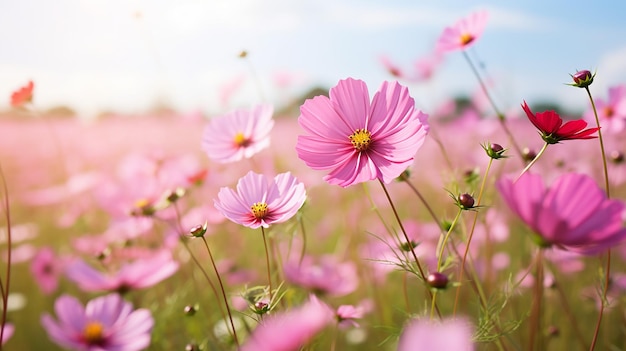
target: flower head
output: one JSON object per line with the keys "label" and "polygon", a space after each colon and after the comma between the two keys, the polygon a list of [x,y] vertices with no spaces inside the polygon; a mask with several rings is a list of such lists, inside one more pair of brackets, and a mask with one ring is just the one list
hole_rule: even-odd
{"label": "flower head", "polygon": [[216,208],[227,218],[236,223],[252,228],[262,227],[267,228],[271,224],[284,222],[295,215],[306,199],[306,195],[304,185],[288,172],[277,175],[274,179],[269,179],[265,176],[251,171],[237,182],[237,191],[225,187],[220,190],[214,203]]}
{"label": "flower head", "polygon": [[327,294],[334,296],[342,296],[351,293],[356,290],[358,283],[358,279],[357,268],[353,262],[340,262],[332,255],[323,256],[318,259],[310,256],[305,256],[300,263],[295,260],[287,262],[283,268],[286,280],[299,286],[310,289],[316,293]]}
{"label": "flower head", "polygon": [[295,351],[299,350],[317,334],[334,321],[334,313],[327,305],[321,302],[312,295],[309,301],[300,307],[264,318],[259,326],[255,329],[250,337],[242,347],[241,351]]}
{"label": "flower head", "polygon": [[439,52],[444,52],[458,50],[462,50],[472,45],[482,34],[486,25],[488,17],[488,11],[480,11],[471,14],[467,17],[459,20],[453,26],[445,28],[437,43],[436,50]]}
{"label": "flower head", "polygon": [[136,351],[144,349],[150,345],[151,332],[154,322],[150,312],[146,309],[133,310],[132,304],[125,301],[117,294],[110,294],[90,300],[85,307],[75,298],[67,295],[63,295],[57,299],[54,306],[58,321],[48,314],[42,315],[41,322],[51,339],[62,347],[79,351]]}
{"label": "flower head", "polygon": [[[619,85],[608,88],[608,99],[605,100],[601,98],[595,99],[595,104],[597,109],[598,119],[603,129],[603,132],[608,131],[614,134],[618,134],[622,132],[626,129],[626,85]],[[589,108],[584,117],[587,121],[591,121],[595,122],[595,115],[593,109]]]}
{"label": "flower head", "polygon": [[174,261],[169,252],[162,252],[146,259],[137,260],[129,264],[123,265],[115,274],[106,274],[93,268],[80,259],[70,264],[66,270],[66,275],[72,280],[76,282],[83,291],[110,291],[125,292],[129,290],[143,289],[154,285],[169,277],[177,271],[179,266],[178,262]]}
{"label": "flower head", "polygon": [[527,173],[515,182],[505,178],[498,181],[497,186],[503,198],[511,210],[531,228],[536,235],[533,239],[542,247],[554,247],[589,255],[599,253],[615,245],[626,238],[626,229],[622,225],[622,217],[625,205],[620,201],[607,199],[606,195],[588,175],[569,173],[559,177],[549,189],[544,186],[541,176]]}
{"label": "flower head", "polygon": [[298,121],[308,134],[299,136],[296,148],[299,157],[310,167],[317,170],[330,170],[329,174],[324,177],[327,182],[345,187],[370,180],[379,179],[386,183],[393,181],[413,162],[415,154],[422,144],[427,133],[426,115],[415,109],[414,102],[407,89],[396,82],[384,82],[370,102],[367,86],[363,81],[347,78],[330,90],[330,97],[320,96],[307,100],[301,107],[301,114]]}
{"label": "flower head", "polygon": [[244,158],[249,158],[270,145],[270,133],[274,124],[272,117],[273,109],[272,105],[259,105],[250,110],[237,110],[228,114],[214,118],[205,129],[202,138],[202,148],[212,160],[222,163],[236,162]]}
{"label": "flower head", "polygon": [[574,82],[570,84],[570,85],[581,88],[585,88],[592,84],[595,77],[595,73],[593,74],[588,70],[581,70],[572,75],[571,76]]}
{"label": "flower head", "polygon": [[42,291],[47,295],[55,291],[58,286],[58,279],[63,269],[63,263],[61,259],[57,258],[53,250],[49,247],[42,247],[37,253],[33,259],[30,267],[31,271]]}
{"label": "flower head", "polygon": [[596,138],[598,136],[590,135],[596,132],[600,128],[591,128],[585,129],[588,123],[583,120],[575,120],[569,121],[563,124],[563,121],[555,111],[547,111],[535,114],[531,110],[525,101],[522,107],[530,121],[540,132],[543,140],[549,144],[555,144],[563,140],[586,139]]}
{"label": "flower head", "polygon": [[33,98],[33,94],[34,84],[31,80],[25,86],[21,87],[12,93],[11,98],[11,106],[18,108],[23,106],[26,104],[31,102]]}
{"label": "flower head", "polygon": [[451,351],[469,351],[474,350],[472,338],[472,330],[469,322],[463,319],[449,319],[441,321],[433,321],[426,319],[414,319],[405,327],[400,337],[397,351],[426,350]]}

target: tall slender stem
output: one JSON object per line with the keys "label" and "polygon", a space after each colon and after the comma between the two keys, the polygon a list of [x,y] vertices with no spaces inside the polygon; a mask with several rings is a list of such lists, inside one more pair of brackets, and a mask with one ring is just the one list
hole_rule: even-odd
{"label": "tall slender stem", "polygon": [[[7,258],[6,281],[3,289],[2,300],[3,309],[2,314],[2,319],[0,327],[0,341],[3,340],[7,317],[8,297],[10,289],[11,271],[12,247],[11,219],[10,214],[9,197],[8,188],[3,170],[0,165],[0,177],[2,180],[2,185],[4,193],[4,201],[5,213],[7,224]],[[2,350],[2,343],[0,342],[0,351]]]}
{"label": "tall slender stem", "polygon": [[[422,268],[419,260],[415,252],[413,244],[409,238],[403,225],[398,213],[392,200],[384,183],[379,178],[379,182],[381,185],[388,201],[389,202],[395,217],[407,243],[407,245],[416,263],[420,276],[425,283],[426,281],[426,276]],[[433,294],[430,289],[426,289],[432,300]],[[435,308],[437,312],[439,317],[441,317],[440,311],[435,304]]]}
{"label": "tall slender stem", "polygon": [[[531,314],[530,334],[528,347],[530,351],[542,349],[541,330],[542,332],[542,306],[544,277],[543,272],[543,250],[539,249],[536,258],[536,273],[534,285],[533,302]],[[539,347],[535,347],[538,341]]]}
{"label": "tall slender stem", "polygon": [[233,320],[228,301],[222,281],[209,246],[207,241],[204,236],[201,236],[207,250],[209,257],[217,278],[221,289],[222,295],[232,329],[234,340],[237,346],[239,346],[239,342],[237,336],[236,329]]}
{"label": "tall slender stem", "polygon": [[488,90],[486,85],[482,79],[477,69],[469,56],[465,50],[461,51],[478,81],[480,85],[482,90],[489,101],[497,116],[501,126],[507,135],[511,144],[514,148],[523,161],[523,154],[521,149],[515,140],[513,136],[506,123],[505,114],[501,113],[490,94]]}
{"label": "tall slender stem", "polygon": [[271,276],[271,269],[269,256],[269,252],[268,248],[266,235],[265,232],[264,227],[261,227],[261,228],[263,239],[265,249],[266,259],[267,272],[267,276],[269,287],[269,293],[270,303],[272,300],[272,296],[273,292]]}
{"label": "tall slender stem", "polygon": [[441,243],[438,254],[437,267],[437,271],[440,271],[442,262],[443,255],[446,245],[451,233],[456,225],[458,221],[463,210],[461,209],[460,208],[455,217],[448,230],[442,240]]}
{"label": "tall slender stem", "polygon": [[[473,221],[468,238],[459,273],[459,281],[462,281],[466,262],[467,257],[477,222],[478,216],[478,212],[476,212]],[[482,181],[477,199],[476,206],[480,206],[486,184],[486,181],[493,162],[493,158],[490,158]],[[453,315],[456,316],[456,314],[460,293],[461,285],[458,285],[456,289],[455,303],[453,309]]]}
{"label": "tall slender stem", "polygon": [[549,144],[547,143],[546,142],[538,153],[533,159],[523,170],[518,176],[515,180],[514,182],[516,182],[528,171],[543,154],[547,148]]}
{"label": "tall slender stem", "polygon": [[[602,296],[602,301],[591,345],[590,350],[594,350],[597,340],[604,313],[606,297],[607,291],[609,287],[611,264],[611,250],[607,249],[607,257],[605,281]],[[598,130],[598,135],[603,163],[605,186],[605,190],[608,198],[610,198],[610,189],[607,163],[603,139],[602,132],[596,107],[588,86],[585,88],[591,103]]]}

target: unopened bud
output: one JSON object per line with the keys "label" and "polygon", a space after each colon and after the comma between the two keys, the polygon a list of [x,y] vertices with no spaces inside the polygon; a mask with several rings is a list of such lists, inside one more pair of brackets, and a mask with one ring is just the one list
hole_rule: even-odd
{"label": "unopened bud", "polygon": [[428,275],[427,280],[428,285],[433,288],[438,289],[444,289],[448,286],[449,281],[448,277],[444,274],[439,272],[433,272]]}

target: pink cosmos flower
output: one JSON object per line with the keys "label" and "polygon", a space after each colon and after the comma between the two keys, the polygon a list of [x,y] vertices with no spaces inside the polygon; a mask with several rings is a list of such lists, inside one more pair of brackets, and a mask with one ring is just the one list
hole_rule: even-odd
{"label": "pink cosmos flower", "polygon": [[58,279],[62,272],[63,268],[63,262],[57,258],[53,250],[49,247],[41,247],[35,255],[30,267],[31,271],[43,293],[47,295],[55,291],[58,286]]}
{"label": "pink cosmos flower", "polygon": [[457,50],[463,50],[472,45],[482,35],[488,20],[488,11],[480,11],[471,14],[467,17],[459,20],[453,26],[445,28],[436,45],[436,50],[440,52],[445,52]]}
{"label": "pink cosmos flower", "polygon": [[215,207],[227,218],[234,222],[254,229],[260,227],[268,228],[270,224],[285,222],[295,215],[306,199],[305,186],[292,176],[290,172],[280,174],[270,181],[265,175],[257,174],[251,171],[237,182],[237,191],[225,187],[220,189],[218,197],[214,202]]}
{"label": "pink cosmos flower", "polygon": [[433,321],[423,318],[410,321],[401,334],[397,350],[402,351],[425,350],[450,351],[469,351],[474,350],[472,338],[472,329],[469,323],[463,319],[449,319],[441,321]]}
{"label": "pink cosmos flower", "polygon": [[15,329],[14,325],[10,323],[6,323],[4,327],[3,338],[2,336],[1,344],[3,345],[11,338],[14,333]]}
{"label": "pink cosmos flower", "polygon": [[353,262],[340,262],[333,256],[328,255],[315,259],[310,256],[305,256],[300,263],[297,259],[289,261],[283,268],[286,280],[294,284],[311,290],[315,292],[338,296],[346,295],[355,291],[358,285],[358,279],[357,268]]}
{"label": "pink cosmos flower", "polygon": [[497,182],[497,186],[503,198],[511,210],[533,230],[536,235],[534,239],[542,247],[556,246],[563,249],[588,255],[596,254],[616,245],[626,237],[626,229],[622,225],[622,217],[624,210],[624,204],[620,201],[607,199],[606,195],[588,175],[569,173],[559,177],[549,189],[544,186],[541,176],[526,173],[516,183],[509,179],[501,179]]}
{"label": "pink cosmos flower", "polygon": [[207,154],[209,158],[221,163],[226,163],[235,162],[245,158],[249,158],[270,145],[270,133],[274,123],[272,118],[273,108],[271,105],[259,105],[250,110],[237,110],[225,115],[213,118],[205,129],[202,139],[202,148]]}
{"label": "pink cosmos flower", "polygon": [[57,299],[54,306],[58,321],[48,314],[44,314],[41,318],[41,323],[51,339],[62,347],[78,351],[138,351],[146,348],[150,345],[151,333],[154,321],[149,310],[145,309],[133,310],[132,304],[125,301],[117,294],[111,294],[90,300],[85,307],[75,298],[67,295],[63,295]]}
{"label": "pink cosmos flower", "polygon": [[387,184],[397,177],[412,164],[417,151],[423,143],[427,132],[426,115],[415,109],[413,98],[409,96],[409,90],[396,82],[384,82],[370,103],[367,85],[362,81],[349,78],[341,81],[329,91],[330,97],[320,96],[307,100],[301,107],[301,114],[298,121],[308,134],[299,136],[296,148],[299,157],[310,167],[317,170],[330,170],[329,174],[324,177],[324,181],[344,187],[378,178]]}
{"label": "pink cosmos flower", "polygon": [[315,296],[311,296],[310,300],[303,305],[295,309],[269,316],[263,319],[261,323],[253,332],[245,344],[241,347],[241,351],[295,351],[299,350],[317,334],[334,321],[334,314],[330,307],[318,300]]}
{"label": "pink cosmos flower", "polygon": [[[608,95],[608,100],[604,100],[600,98],[595,99],[596,108],[601,126],[603,131],[608,131],[612,133],[618,134],[626,129],[626,85],[620,85],[609,88]],[[585,119],[594,123],[595,123],[595,116],[592,108],[590,108],[585,114]]]}
{"label": "pink cosmos flower", "polygon": [[150,258],[137,260],[130,264],[123,265],[115,274],[107,274],[97,270],[88,265],[84,261],[79,259],[69,265],[66,270],[66,275],[73,281],[77,283],[82,290],[87,291],[111,291],[124,292],[131,290],[146,288],[154,285],[169,277],[176,272],[179,266],[178,262],[174,261],[168,252],[162,252]]}
{"label": "pink cosmos flower", "polygon": [[25,86],[21,87],[12,93],[11,98],[11,106],[16,108],[24,106],[26,104],[31,102],[33,98],[33,94],[34,84],[31,80]]}

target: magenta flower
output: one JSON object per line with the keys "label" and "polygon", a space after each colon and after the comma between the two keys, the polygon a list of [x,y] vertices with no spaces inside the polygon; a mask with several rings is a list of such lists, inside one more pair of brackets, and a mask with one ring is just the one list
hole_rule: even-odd
{"label": "magenta flower", "polygon": [[10,338],[11,338],[14,333],[15,329],[14,325],[10,323],[6,323],[4,327],[4,330],[2,340],[0,341],[3,346]]}
{"label": "magenta flower", "polygon": [[474,345],[472,339],[472,329],[470,323],[463,319],[449,319],[441,321],[432,321],[424,318],[411,320],[401,334],[397,350],[398,351],[429,350],[446,351],[469,351],[474,350]]}
{"label": "magenta flower", "polygon": [[338,296],[346,295],[355,291],[358,285],[358,277],[356,265],[352,262],[340,262],[333,256],[328,255],[315,259],[310,256],[305,256],[300,263],[296,260],[288,261],[283,268],[286,280],[293,284],[309,289],[314,292]]}
{"label": "magenta flower", "polygon": [[254,229],[260,227],[268,228],[270,224],[285,222],[295,215],[306,199],[305,186],[292,176],[290,172],[279,174],[272,181],[263,175],[251,171],[237,182],[237,191],[225,187],[220,189],[218,197],[214,202],[215,207],[227,218],[234,222]]}
{"label": "magenta flower", "polygon": [[109,274],[98,271],[79,259],[68,266],[66,270],[66,274],[72,281],[76,282],[83,291],[112,291],[123,292],[150,287],[169,277],[176,272],[179,266],[178,262],[174,261],[169,253],[163,252],[146,259],[137,260],[130,264],[124,265],[114,274]]}
{"label": "magenta flower", "polygon": [[245,344],[241,347],[241,351],[295,351],[299,350],[317,334],[325,328],[334,322],[335,318],[334,314],[330,307],[318,300],[315,296],[311,296],[310,300],[303,305],[295,309],[269,316],[263,319],[261,323],[253,332]]}
{"label": "magenta flower", "polygon": [[626,229],[622,225],[622,217],[624,210],[624,204],[620,201],[607,199],[606,195],[597,185],[593,179],[586,175],[569,173],[558,178],[549,189],[545,187],[540,176],[526,173],[516,183],[509,179],[502,179],[498,181],[497,186],[503,198],[511,210],[531,228],[536,235],[534,239],[542,247],[554,246],[567,250],[589,255],[596,254],[616,245],[626,237]]}
{"label": "magenta flower", "polygon": [[427,133],[426,115],[415,109],[414,100],[409,95],[408,89],[395,82],[384,82],[370,103],[367,85],[362,81],[349,78],[341,81],[329,91],[330,97],[320,96],[307,100],[301,107],[301,114],[298,121],[308,134],[299,136],[296,148],[299,157],[312,169],[331,171],[323,179],[329,183],[344,187],[378,178],[387,184],[401,174],[413,162],[415,154],[422,144]]}
{"label": "magenta flower", "polygon": [[581,119],[569,121],[564,123],[560,116],[556,112],[551,110],[534,114],[528,105],[525,101],[522,107],[531,122],[539,131],[544,141],[549,144],[554,144],[564,140],[587,139],[595,138],[598,136],[591,135],[600,129],[598,128],[591,128],[585,129],[588,123]]}
{"label": "magenta flower", "polygon": [[271,105],[259,105],[250,110],[237,110],[222,116],[213,118],[205,129],[202,139],[202,148],[207,154],[209,158],[221,163],[226,163],[235,162],[245,158],[249,158],[270,145],[270,133],[274,123],[272,118],[273,108]]}
{"label": "magenta flower", "polygon": [[[610,131],[611,133],[618,134],[626,129],[626,85],[620,85],[609,88],[608,94],[608,98],[606,101],[599,98],[595,100],[596,107],[599,121],[603,131]],[[595,122],[595,116],[592,108],[584,114],[586,120]]]}
{"label": "magenta flower", "polygon": [[486,26],[488,18],[488,11],[480,11],[471,14],[467,17],[459,20],[453,26],[445,28],[436,45],[436,51],[441,52],[445,52],[457,50],[464,50],[473,44],[482,34]]}
{"label": "magenta flower", "polygon": [[75,298],[67,295],[63,295],[57,299],[54,306],[58,321],[54,320],[52,316],[46,314],[42,316],[41,323],[51,339],[62,347],[78,351],[136,351],[145,349],[150,345],[151,333],[154,322],[149,310],[145,309],[133,310],[132,304],[125,301],[117,294],[110,294],[90,300],[85,307]]}
{"label": "magenta flower", "polygon": [[32,261],[30,268],[31,272],[35,278],[36,281],[44,294],[48,295],[56,290],[58,286],[58,279],[62,272],[63,268],[63,262],[57,258],[53,250],[49,247],[44,247],[39,249]]}

